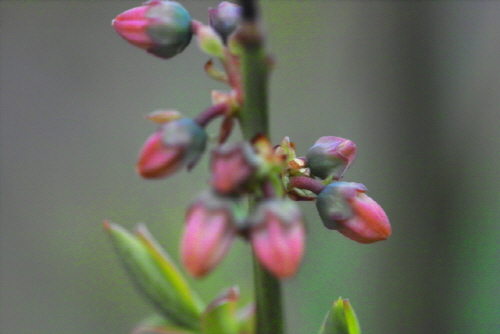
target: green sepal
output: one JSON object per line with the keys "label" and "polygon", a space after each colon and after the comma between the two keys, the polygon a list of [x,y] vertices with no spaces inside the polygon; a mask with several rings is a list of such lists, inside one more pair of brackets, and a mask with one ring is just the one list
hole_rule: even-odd
{"label": "green sepal", "polygon": [[212,59],[211,59],[205,64],[204,69],[208,76],[215,80],[226,83],[228,83],[228,75],[224,72],[215,68],[214,64]]}
{"label": "green sepal", "polygon": [[202,334],[238,334],[240,324],[236,314],[237,302],[239,298],[239,293],[237,287],[232,287],[222,292],[208,307],[203,315],[201,323],[202,327]]}
{"label": "green sepal", "polygon": [[123,265],[140,291],[153,303],[163,316],[173,324],[180,326],[185,329],[196,330],[200,329],[200,318],[204,307],[197,295],[191,290],[175,265],[169,257],[160,247],[152,237],[144,225],[139,225],[135,236],[117,224],[105,222],[104,226],[112,242]]}
{"label": "green sepal", "polygon": [[343,300],[340,298],[334,302],[332,307],[326,316],[322,326],[320,330],[319,334],[359,334],[361,333],[359,325],[355,313],[348,300]]}
{"label": "green sepal", "polygon": [[142,321],[134,330],[131,334],[197,334],[197,332],[186,330],[172,323],[162,316],[158,314],[153,314]]}
{"label": "green sepal", "polygon": [[202,51],[211,56],[214,56],[224,60],[225,57],[224,52],[225,49],[224,44],[221,38],[213,28],[202,24],[198,24],[196,29],[196,33],[199,46]]}

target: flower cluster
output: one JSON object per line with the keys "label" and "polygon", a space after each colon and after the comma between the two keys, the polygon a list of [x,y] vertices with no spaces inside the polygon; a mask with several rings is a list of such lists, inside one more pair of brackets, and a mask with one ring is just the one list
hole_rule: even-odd
{"label": "flower cluster", "polygon": [[[189,118],[174,110],[161,110],[150,114],[149,119],[159,124],[158,129],[149,137],[141,150],[137,165],[138,172],[143,178],[154,179],[165,178],[184,168],[192,169],[207,148],[208,138],[206,128],[217,117],[223,117],[217,141],[210,153],[210,189],[201,192],[188,208],[181,246],[181,257],[185,268],[195,277],[203,277],[215,268],[229,250],[235,237],[240,237],[249,242],[257,259],[270,273],[280,278],[290,277],[297,271],[304,251],[305,229],[303,218],[296,201],[315,201],[320,217],[327,228],[337,230],[347,237],[361,243],[370,243],[385,239],[390,235],[391,229],[386,215],[379,205],[365,194],[367,189],[361,184],[340,182],[346,170],[352,163],[356,155],[356,146],[352,141],[332,136],[319,138],[304,157],[297,157],[294,144],[286,137],[278,146],[273,146],[265,135],[258,135],[250,142],[227,142],[245,102],[240,64],[240,42],[235,32],[240,24],[240,7],[224,1],[215,9],[209,9],[209,25],[191,19],[184,7],[174,1],[152,0],[121,14],[113,22],[113,26],[124,39],[158,57],[168,59],[183,51],[194,34],[201,50],[212,57],[203,68],[211,78],[227,83],[229,91],[212,91],[212,105],[194,118]],[[214,60],[219,62],[223,69],[216,68]]]}

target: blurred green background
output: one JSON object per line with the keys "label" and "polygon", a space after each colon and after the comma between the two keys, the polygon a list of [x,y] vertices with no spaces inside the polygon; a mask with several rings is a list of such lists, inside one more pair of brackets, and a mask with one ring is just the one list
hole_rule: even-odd
{"label": "blurred green background", "polygon": [[[312,203],[302,203],[308,223],[307,253],[300,274],[284,283],[288,334],[315,333],[333,300],[341,296],[352,300],[365,334],[436,333],[500,333],[500,2],[262,1],[269,50],[278,61],[271,83],[272,138],[275,143],[289,135],[303,155],[319,136],[336,135],[356,141],[359,157],[344,179],[364,183],[369,189],[368,194],[383,206],[391,219],[394,234],[388,241],[370,245],[359,245],[322,226]],[[140,3],[135,1],[4,1],[0,3],[1,157],[1,334],[83,334],[126,333],[153,310],[132,287],[102,230],[101,221],[106,218],[132,229],[136,222],[145,222],[159,241],[176,259],[186,203],[207,183],[206,160],[192,173],[183,172],[170,179],[154,182],[142,180],[133,171],[138,149],[156,126],[145,121],[144,115],[159,108],[174,108],[193,116],[210,105],[209,90],[224,87],[206,77],[201,69],[206,59],[193,42],[182,55],[164,62],[130,46],[115,34],[109,23],[117,14]],[[190,280],[207,302],[223,288],[238,283],[245,301],[251,298],[252,284],[248,246],[239,241],[219,268],[205,281]],[[207,22],[206,7],[218,5],[218,1],[183,1],[194,18]]]}

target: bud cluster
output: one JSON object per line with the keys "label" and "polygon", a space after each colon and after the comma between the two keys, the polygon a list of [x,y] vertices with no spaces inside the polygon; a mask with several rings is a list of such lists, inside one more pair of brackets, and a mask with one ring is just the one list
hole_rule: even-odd
{"label": "bud cluster", "polygon": [[257,259],[270,273],[280,278],[290,277],[297,271],[304,251],[305,229],[302,215],[295,201],[314,201],[324,225],[360,243],[370,243],[385,239],[390,235],[391,229],[386,215],[379,205],[365,194],[366,188],[360,184],[339,181],[356,157],[356,145],[350,140],[332,136],[322,137],[309,149],[305,157],[297,157],[294,144],[287,137],[278,145],[273,147],[267,137],[258,134],[251,142],[227,142],[245,101],[242,87],[238,36],[235,32],[240,24],[241,7],[224,1],[215,9],[209,9],[209,25],[192,20],[187,10],[175,1],[151,0],[138,7],[122,13],[112,23],[119,34],[130,43],[161,58],[170,58],[184,50],[195,34],[199,48],[221,64],[223,69],[217,69],[212,58],[204,66],[205,72],[212,78],[227,84],[230,91],[212,91],[212,105],[194,118],[187,118],[175,110],[157,111],[149,115],[150,120],[159,124],[158,128],[146,141],[139,155],[137,170],[143,178],[156,179],[168,177],[185,167],[189,170],[194,167],[206,149],[210,139],[205,128],[217,117],[223,118],[216,142],[210,153],[210,189],[201,192],[188,208],[181,246],[181,256],[185,269],[195,277],[204,277],[224,258],[237,236],[249,242]]}

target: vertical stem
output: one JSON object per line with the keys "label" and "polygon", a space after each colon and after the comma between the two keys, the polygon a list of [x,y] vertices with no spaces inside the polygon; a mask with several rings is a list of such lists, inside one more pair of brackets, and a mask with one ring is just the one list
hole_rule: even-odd
{"label": "vertical stem", "polygon": [[[268,87],[267,83],[268,75],[268,70],[266,62],[266,57],[263,46],[263,38],[257,23],[257,10],[253,0],[241,0],[243,21],[237,33],[237,37],[243,46],[243,53],[241,57],[241,67],[243,83],[244,102],[239,117],[242,132],[245,140],[252,140],[258,133],[269,137],[268,120],[268,104],[267,97]],[[265,269],[260,264],[254,256],[254,280],[257,315],[256,334],[283,334],[283,324],[280,282]]]}
{"label": "vertical stem", "polygon": [[244,138],[250,140],[257,134],[269,135],[268,124],[268,103],[267,99],[268,85],[268,70],[266,62],[266,56],[263,47],[262,37],[256,22],[243,22],[237,35],[245,50],[241,56],[241,67],[243,79],[243,83],[244,103],[239,117]]}
{"label": "vertical stem", "polygon": [[283,327],[281,297],[281,291],[280,282],[265,269],[260,264],[255,257],[253,257],[254,267],[254,286],[256,302],[256,315],[257,319],[256,334],[283,334]]}

